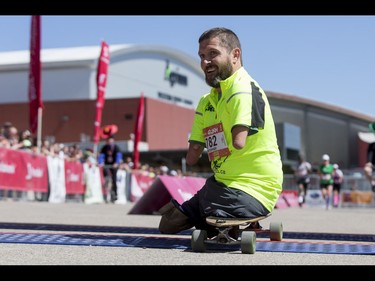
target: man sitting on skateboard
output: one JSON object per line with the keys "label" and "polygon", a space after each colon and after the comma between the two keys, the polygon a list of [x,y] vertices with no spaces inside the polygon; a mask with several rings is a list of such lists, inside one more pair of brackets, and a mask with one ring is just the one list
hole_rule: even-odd
{"label": "man sitting on skateboard", "polygon": [[206,180],[205,185],[190,199],[180,205],[176,200],[172,200],[160,209],[161,217],[159,228],[161,233],[174,234],[194,226],[198,229],[207,230],[207,236],[213,236],[217,232],[214,226],[206,224],[206,217],[213,216],[228,218],[254,218],[267,215],[272,211],[281,192],[283,179],[282,164],[276,136],[275,127],[268,99],[261,87],[248,73],[242,65],[242,52],[240,42],[236,34],[225,28],[213,28],[203,33],[199,39],[199,49],[198,53],[207,84],[212,87],[210,92],[202,97],[197,107],[192,127],[186,161],[189,166],[197,163],[205,147],[211,164],[214,174]]}

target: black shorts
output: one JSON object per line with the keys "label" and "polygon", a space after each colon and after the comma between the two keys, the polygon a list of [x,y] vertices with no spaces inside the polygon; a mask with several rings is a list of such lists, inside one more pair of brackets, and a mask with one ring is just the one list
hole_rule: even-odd
{"label": "black shorts", "polygon": [[328,186],[333,185],[332,183],[323,183],[325,184],[321,183],[320,185],[320,189],[328,189]]}
{"label": "black shorts", "polygon": [[302,184],[305,188],[309,185],[310,181],[310,177],[309,176],[305,176],[303,177],[297,178],[297,183],[298,185]]}
{"label": "black shorts", "polygon": [[253,218],[269,214],[269,211],[256,199],[252,196],[238,189],[228,187],[221,183],[216,181],[214,177],[212,176],[207,179],[205,185],[190,199],[182,204],[181,207],[183,211],[196,225],[205,224],[205,218],[208,216],[216,216],[228,218],[233,218],[237,217],[244,218]]}
{"label": "black shorts", "polygon": [[339,183],[334,183],[333,186],[333,190],[335,190],[339,192],[340,192],[341,186],[341,184]]}

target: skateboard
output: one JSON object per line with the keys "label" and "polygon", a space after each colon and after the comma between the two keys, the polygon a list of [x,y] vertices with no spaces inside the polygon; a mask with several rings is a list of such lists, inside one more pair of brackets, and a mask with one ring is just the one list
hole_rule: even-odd
{"label": "skateboard", "polygon": [[208,239],[206,230],[195,229],[192,233],[191,240],[191,247],[194,252],[205,252],[207,244],[224,244],[241,245],[241,252],[245,254],[254,254],[256,251],[256,233],[264,232],[268,233],[271,241],[281,241],[283,237],[283,227],[281,222],[271,222],[268,229],[258,228],[247,228],[251,223],[259,221],[270,216],[272,214],[251,219],[247,218],[223,218],[210,216],[206,218],[206,222],[211,225],[216,227],[218,234]]}

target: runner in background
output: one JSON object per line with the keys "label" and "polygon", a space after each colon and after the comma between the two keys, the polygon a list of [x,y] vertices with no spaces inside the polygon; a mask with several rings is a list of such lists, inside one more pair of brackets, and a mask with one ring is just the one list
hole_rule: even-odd
{"label": "runner in background", "polygon": [[333,207],[337,207],[339,206],[340,198],[341,184],[342,184],[344,179],[344,175],[342,171],[339,169],[339,165],[334,163],[333,168]]}
{"label": "runner in background", "polygon": [[302,207],[302,206],[305,202],[305,200],[307,192],[310,182],[310,175],[312,167],[310,163],[306,161],[304,156],[303,154],[299,154],[299,158],[297,166],[295,169],[295,177],[298,188],[298,198],[299,206]]}
{"label": "runner in background", "polygon": [[328,154],[324,154],[322,157],[323,162],[319,167],[318,173],[320,177],[320,187],[322,194],[322,196],[326,203],[326,208],[327,210],[331,209],[332,205],[333,180],[332,173],[333,175],[333,166],[330,162],[330,158]]}

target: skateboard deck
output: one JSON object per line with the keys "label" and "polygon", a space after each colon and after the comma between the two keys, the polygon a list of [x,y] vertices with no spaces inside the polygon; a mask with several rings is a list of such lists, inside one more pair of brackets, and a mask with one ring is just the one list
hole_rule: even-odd
{"label": "skateboard deck", "polygon": [[234,226],[247,225],[253,222],[255,222],[266,218],[271,215],[269,214],[270,215],[254,218],[250,218],[252,219],[246,218],[222,218],[218,217],[210,216],[206,218],[206,222],[211,225],[218,227],[225,227]]}
{"label": "skateboard deck", "polygon": [[218,234],[208,239],[206,230],[195,229],[192,234],[191,239],[191,245],[194,252],[205,252],[207,244],[220,244],[224,245],[233,244],[237,244],[241,245],[241,253],[254,254],[256,251],[256,233],[263,232],[268,232],[271,241],[282,241],[283,227],[281,222],[271,222],[268,229],[258,228],[249,228],[250,224],[269,217],[271,214],[255,218],[223,218],[210,216],[206,218],[206,222],[211,225],[216,227]]}

